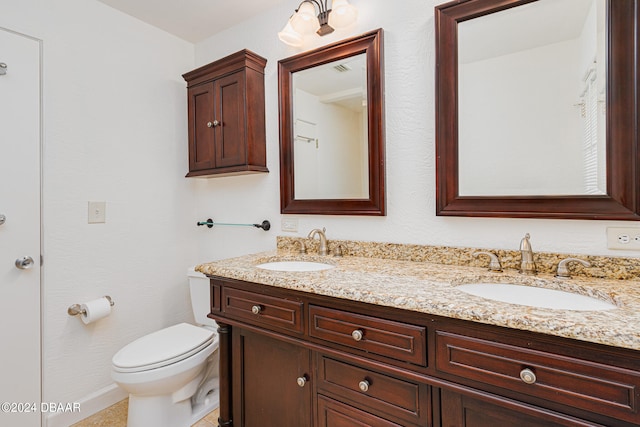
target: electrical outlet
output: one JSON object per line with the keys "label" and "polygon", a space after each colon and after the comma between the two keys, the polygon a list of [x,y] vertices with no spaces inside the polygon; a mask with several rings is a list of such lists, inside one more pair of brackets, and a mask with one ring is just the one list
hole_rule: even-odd
{"label": "electrical outlet", "polygon": [[96,202],[88,201],[88,224],[101,223],[106,223],[106,202]]}
{"label": "electrical outlet", "polygon": [[298,230],[298,219],[296,218],[283,218],[281,223],[281,227],[282,231],[291,232],[297,232]]}
{"label": "electrical outlet", "polygon": [[640,251],[640,228],[635,228],[611,227],[607,229],[607,247],[610,249],[620,249],[625,250]]}

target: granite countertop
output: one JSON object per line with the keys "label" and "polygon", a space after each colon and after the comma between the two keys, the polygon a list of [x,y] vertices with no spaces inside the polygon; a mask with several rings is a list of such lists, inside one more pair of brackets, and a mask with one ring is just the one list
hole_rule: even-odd
{"label": "granite countertop", "polygon": [[[640,280],[624,280],[581,277],[558,279],[547,273],[530,276],[523,275],[514,270],[490,273],[486,268],[357,256],[334,257],[330,256],[302,255],[282,250],[259,253],[197,265],[196,270],[205,274],[241,280],[288,289],[453,318],[537,332],[618,347],[640,350]],[[598,298],[615,304],[617,308],[604,311],[579,311],[539,308],[500,302],[471,295],[455,289],[457,285],[475,282],[490,283],[513,283],[568,291]],[[311,272],[285,272],[264,270],[255,266],[261,263],[286,260],[307,260],[332,264],[336,268]]]}

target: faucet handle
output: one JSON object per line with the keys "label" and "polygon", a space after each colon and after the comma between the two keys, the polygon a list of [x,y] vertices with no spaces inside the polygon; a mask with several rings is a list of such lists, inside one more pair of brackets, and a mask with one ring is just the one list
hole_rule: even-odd
{"label": "faucet handle", "polygon": [[569,257],[564,259],[559,262],[557,268],[556,277],[561,278],[570,278],[570,272],[568,268],[568,264],[572,262],[576,262],[581,264],[585,267],[589,267],[592,265],[589,262],[581,259]]}
{"label": "faucet handle", "polygon": [[305,254],[307,253],[307,249],[305,244],[303,240],[302,239],[298,240],[297,240],[294,242],[299,244],[299,254]]}
{"label": "faucet handle", "polygon": [[333,251],[333,253],[334,257],[343,257],[345,248],[342,244],[337,244]]}
{"label": "faucet handle", "polygon": [[479,251],[472,254],[475,257],[482,255],[488,256],[490,260],[489,267],[489,271],[501,272],[502,270],[501,264],[499,258],[494,253],[486,251]]}

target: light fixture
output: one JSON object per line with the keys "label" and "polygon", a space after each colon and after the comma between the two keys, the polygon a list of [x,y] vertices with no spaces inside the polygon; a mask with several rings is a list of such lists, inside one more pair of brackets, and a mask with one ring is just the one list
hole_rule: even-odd
{"label": "light fixture", "polygon": [[[301,46],[304,36],[315,32],[322,37],[334,31],[334,28],[343,28],[348,26],[356,21],[358,12],[356,8],[348,3],[348,0],[333,0],[332,5],[332,9],[328,9],[328,0],[304,0],[298,7],[293,15],[291,16],[283,30],[278,33],[279,39],[286,44],[293,46]],[[319,11],[316,17],[316,5]]]}
{"label": "light fixture", "polygon": [[286,44],[297,47],[302,45],[303,38],[299,33],[294,30],[291,24],[290,19],[286,25],[284,29],[280,32],[278,34],[279,39]]}
{"label": "light fixture", "polygon": [[349,4],[347,0],[333,0],[331,12],[328,22],[331,27],[339,29],[346,27],[350,25],[356,21],[358,13],[357,9],[352,5]]}

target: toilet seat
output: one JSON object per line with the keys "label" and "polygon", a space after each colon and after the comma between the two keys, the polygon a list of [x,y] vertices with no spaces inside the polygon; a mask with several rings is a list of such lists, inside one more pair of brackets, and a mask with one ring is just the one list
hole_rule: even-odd
{"label": "toilet seat", "polygon": [[125,346],[113,356],[112,363],[115,372],[140,372],[155,369],[179,362],[201,351],[214,342],[216,335],[214,331],[185,323],[181,323],[142,337]]}

